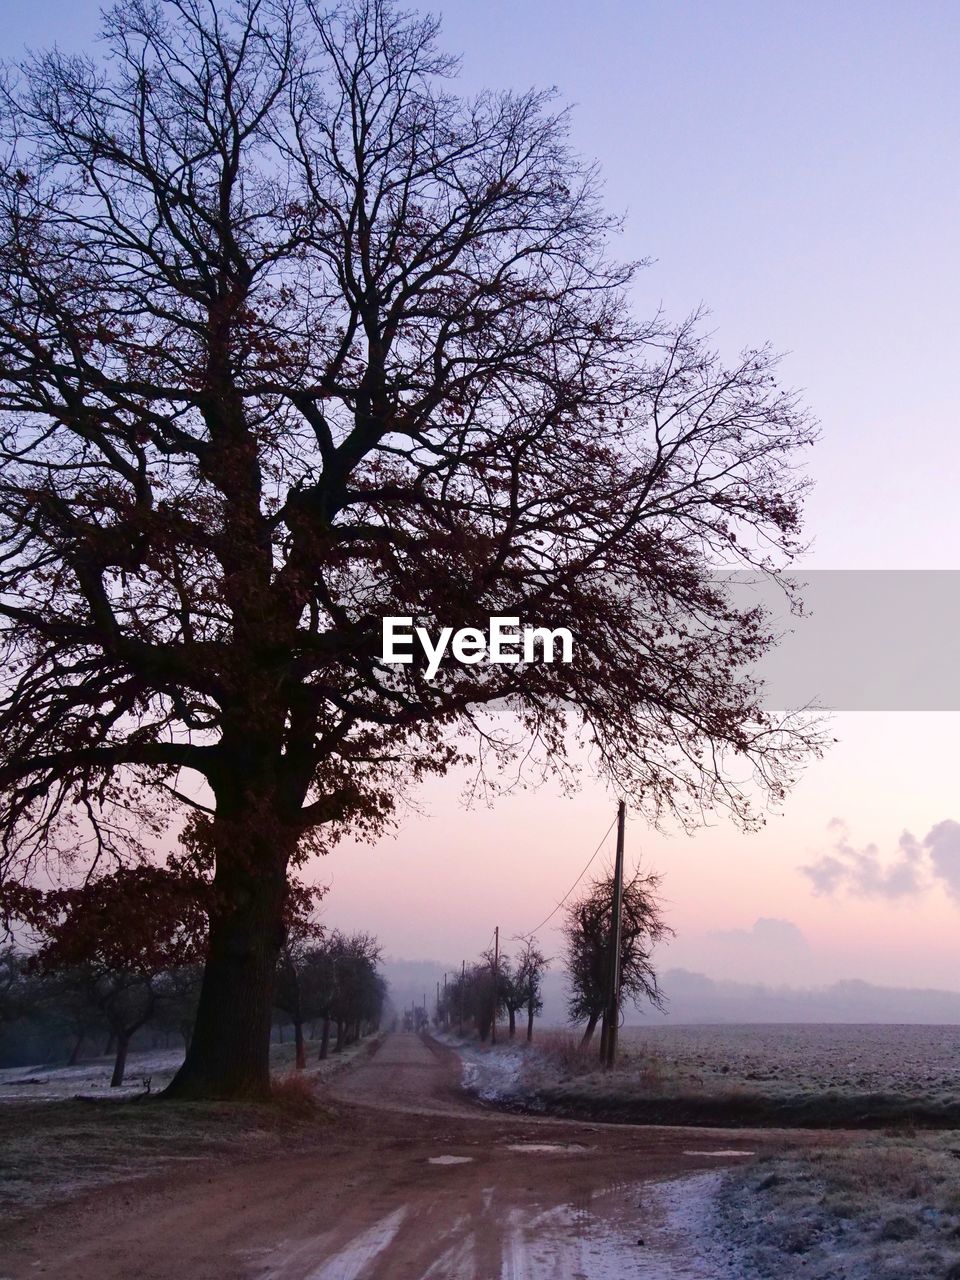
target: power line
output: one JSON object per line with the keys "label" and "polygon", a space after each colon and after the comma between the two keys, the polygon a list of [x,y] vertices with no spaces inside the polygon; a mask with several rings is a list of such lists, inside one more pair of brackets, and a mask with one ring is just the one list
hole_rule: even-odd
{"label": "power line", "polygon": [[517,935],[522,938],[530,938],[546,925],[561,908],[576,888],[603,847],[606,841],[617,822],[617,817],[615,816],[594,851],[571,887],[544,920],[528,933]]}

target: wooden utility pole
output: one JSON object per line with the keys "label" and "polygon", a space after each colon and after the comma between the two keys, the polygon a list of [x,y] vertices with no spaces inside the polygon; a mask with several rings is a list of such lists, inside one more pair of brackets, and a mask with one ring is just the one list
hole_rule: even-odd
{"label": "wooden utility pole", "polygon": [[620,964],[625,828],[626,803],[621,800],[618,807],[618,829],[609,944],[611,955],[609,974],[608,1003],[604,1019],[606,1032],[601,1038],[601,1058],[606,1067],[613,1067],[616,1061],[620,1008]]}
{"label": "wooden utility pole", "polygon": [[439,980],[437,980],[436,987],[436,1020],[438,1027],[441,1022],[440,986]]}
{"label": "wooden utility pole", "polygon": [[462,961],[461,979],[459,1009],[459,1034],[462,1038],[463,1032],[464,1008],[465,986],[465,960]]}
{"label": "wooden utility pole", "polygon": [[495,942],[493,968],[493,1016],[492,1021],[491,1044],[496,1045],[496,1028],[497,1018],[498,996],[499,952],[499,926],[495,926]]}

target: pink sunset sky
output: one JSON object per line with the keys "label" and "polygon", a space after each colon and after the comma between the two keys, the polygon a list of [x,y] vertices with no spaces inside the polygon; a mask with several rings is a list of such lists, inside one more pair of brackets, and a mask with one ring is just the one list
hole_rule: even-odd
{"label": "pink sunset sky", "polygon": [[[806,460],[817,486],[808,507],[809,567],[824,569],[959,569],[957,334],[960,258],[957,245],[960,5],[932,0],[908,7],[890,0],[725,0],[599,0],[587,6],[576,0],[450,0],[442,6],[446,46],[464,52],[463,87],[555,85],[574,106],[573,135],[578,149],[603,167],[608,205],[625,213],[619,255],[653,259],[636,292],[641,314],[662,305],[675,317],[706,303],[718,346],[725,351],[768,339],[784,353],[783,380],[800,388],[823,427],[822,441]],[[895,866],[904,829],[921,841],[937,823],[960,818],[958,713],[838,713],[831,724],[837,742],[759,834],[744,835],[724,821],[691,837],[630,823],[627,858],[664,873],[668,918],[678,932],[663,961],[724,976],[808,985],[843,977],[960,989],[960,903],[923,853],[908,884],[883,878]],[[324,916],[332,924],[375,932],[391,955],[453,963],[476,957],[498,923],[506,939],[537,924],[569,888],[614,815],[615,799],[586,773],[579,794],[567,799],[550,787],[501,799],[493,809],[461,806],[462,777],[425,786],[396,832],[372,846],[341,845],[311,871],[330,886]],[[95,3],[16,0],[5,9],[4,53],[59,40],[67,49],[89,46],[98,23]],[[848,874],[827,894],[801,869],[829,856],[843,834],[850,849],[864,850],[879,889]],[[546,929],[546,951],[556,954],[557,936]]]}
{"label": "pink sunset sky", "polygon": [[[956,499],[960,407],[955,376],[960,278],[956,233],[960,104],[953,73],[960,53],[960,12],[950,4],[640,3],[534,3],[446,4],[445,29],[450,46],[465,50],[464,77],[469,85],[556,84],[575,105],[574,134],[582,151],[601,160],[610,204],[626,213],[622,253],[655,259],[641,280],[639,308],[663,304],[676,315],[705,301],[721,348],[768,337],[783,352],[785,377],[804,392],[824,431],[808,463],[817,485],[808,507],[809,568],[959,568],[960,524]],[[867,897],[847,887],[820,896],[800,869],[831,852],[842,819],[854,847],[876,844],[879,867],[893,865],[904,828],[921,840],[933,825],[959,815],[957,713],[838,713],[830,726],[838,741],[759,834],[745,835],[724,821],[692,837],[629,824],[627,857],[664,872],[668,914],[678,934],[663,960],[720,976],[809,984],[853,976],[890,984],[960,987],[960,902],[923,871],[917,892]],[[504,798],[491,810],[458,806],[459,781],[449,778],[428,788],[395,837],[370,848],[338,848],[323,865],[330,918],[374,929],[394,954],[453,962],[477,954],[498,922],[505,937],[534,927],[570,887],[611,819],[615,800],[589,778],[571,800],[550,789]],[[802,935],[761,925],[769,919],[791,922]],[[560,941],[548,928],[542,936],[554,953]]]}

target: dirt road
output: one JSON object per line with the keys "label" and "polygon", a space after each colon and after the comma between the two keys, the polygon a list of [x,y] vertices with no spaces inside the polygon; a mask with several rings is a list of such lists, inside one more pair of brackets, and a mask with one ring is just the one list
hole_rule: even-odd
{"label": "dirt road", "polygon": [[48,1275],[79,1280],[402,1280],[617,1280],[621,1277],[710,1279],[726,1272],[698,1256],[697,1218],[718,1168],[741,1157],[717,1152],[753,1151],[778,1145],[777,1135],[608,1126],[510,1116],[476,1106],[459,1092],[457,1059],[451,1052],[402,1033],[387,1037],[379,1052],[343,1074],[329,1091],[337,1116],[317,1126],[317,1144],[285,1156],[231,1164],[201,1162],[189,1169],[91,1193],[25,1224],[0,1255],[0,1280]]}

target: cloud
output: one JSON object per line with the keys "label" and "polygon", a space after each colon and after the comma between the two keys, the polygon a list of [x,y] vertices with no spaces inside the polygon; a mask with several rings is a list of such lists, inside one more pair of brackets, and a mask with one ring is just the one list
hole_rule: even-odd
{"label": "cloud", "polygon": [[951,896],[960,900],[960,823],[949,819],[937,823],[928,833],[923,842],[924,847],[928,852],[933,873],[944,885]]}
{"label": "cloud", "polygon": [[[845,824],[839,819],[832,819],[827,828],[838,835],[830,853],[823,855],[814,863],[800,867],[801,872],[812,882],[814,893],[820,896],[828,896],[844,891],[858,897],[895,900],[916,896],[927,887],[927,841],[941,827],[957,828],[955,833],[948,833],[943,842],[944,856],[956,873],[956,893],[960,897],[960,823],[945,822],[934,828],[922,844],[907,830],[901,834],[895,852],[888,858],[883,857],[877,845],[872,843],[859,848],[852,844]],[[934,874],[940,874],[933,865]]]}
{"label": "cloud", "polygon": [[777,950],[796,951],[809,951],[809,945],[801,930],[792,921],[776,918],[758,918],[750,929],[740,929],[712,931],[707,934],[708,938],[717,943],[746,951],[764,950],[771,947]]}
{"label": "cloud", "polygon": [[803,933],[791,920],[763,917],[746,927],[717,930],[682,937],[669,945],[670,965],[710,975],[714,979],[802,984],[810,980],[812,974],[819,972],[818,960]]}

